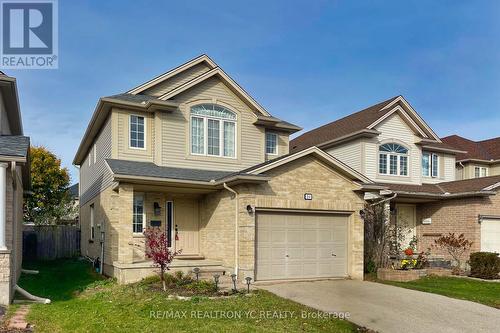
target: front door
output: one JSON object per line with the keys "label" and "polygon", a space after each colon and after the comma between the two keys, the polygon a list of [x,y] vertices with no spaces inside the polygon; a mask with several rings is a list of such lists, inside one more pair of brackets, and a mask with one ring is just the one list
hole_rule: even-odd
{"label": "front door", "polygon": [[399,241],[403,250],[409,247],[411,242],[416,236],[416,206],[411,204],[397,204],[396,208],[397,210],[397,224],[402,228],[398,228],[400,232],[401,237]]}
{"label": "front door", "polygon": [[174,212],[174,248],[176,251],[181,250],[181,255],[199,255],[199,237],[198,239],[199,231],[199,217],[198,200],[194,199],[188,199],[180,198],[174,200],[175,207]]}

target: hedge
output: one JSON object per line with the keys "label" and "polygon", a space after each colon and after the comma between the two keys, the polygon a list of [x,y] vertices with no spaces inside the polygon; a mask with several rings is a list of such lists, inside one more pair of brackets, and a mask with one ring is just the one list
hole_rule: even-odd
{"label": "hedge", "polygon": [[470,276],[485,279],[496,279],[500,278],[499,274],[500,272],[500,258],[498,253],[486,252],[475,252],[470,255],[469,264],[470,262],[471,271]]}

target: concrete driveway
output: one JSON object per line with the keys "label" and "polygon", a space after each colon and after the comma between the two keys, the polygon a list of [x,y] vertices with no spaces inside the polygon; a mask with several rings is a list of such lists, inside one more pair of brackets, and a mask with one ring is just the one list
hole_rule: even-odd
{"label": "concrete driveway", "polygon": [[267,285],[259,285],[258,288],[267,290],[281,296],[325,312],[350,312],[349,321],[380,332],[469,332],[500,332],[500,310],[476,303],[454,299],[434,294],[421,292],[377,283],[347,280],[324,280],[326,281],[276,283]]}

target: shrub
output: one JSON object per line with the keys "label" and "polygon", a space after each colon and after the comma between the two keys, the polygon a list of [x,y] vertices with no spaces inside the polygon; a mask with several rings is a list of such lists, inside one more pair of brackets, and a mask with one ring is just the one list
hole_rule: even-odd
{"label": "shrub", "polygon": [[459,274],[461,270],[462,264],[462,258],[465,252],[467,252],[471,247],[473,243],[465,238],[463,233],[458,236],[457,237],[454,233],[450,233],[445,236],[441,236],[434,241],[434,246],[442,249],[446,250],[451,257],[455,260],[456,265],[453,269],[455,274]]}
{"label": "shrub", "polygon": [[471,254],[469,262],[471,267],[471,271],[470,276],[485,279],[498,279],[500,271],[500,258],[497,253],[487,252],[476,252]]}

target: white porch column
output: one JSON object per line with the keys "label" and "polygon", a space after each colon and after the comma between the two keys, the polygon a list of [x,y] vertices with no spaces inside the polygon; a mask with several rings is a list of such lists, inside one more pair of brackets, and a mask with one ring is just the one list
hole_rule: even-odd
{"label": "white porch column", "polygon": [[7,250],[6,243],[6,211],[7,207],[6,206],[6,194],[7,184],[6,175],[8,164],[6,163],[0,163],[0,250]]}

